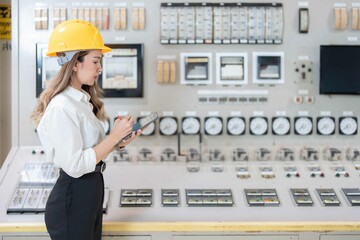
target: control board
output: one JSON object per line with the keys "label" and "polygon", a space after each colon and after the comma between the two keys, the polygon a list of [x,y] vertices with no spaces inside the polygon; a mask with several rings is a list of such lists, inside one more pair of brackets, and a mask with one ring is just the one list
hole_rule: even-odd
{"label": "control board", "polygon": [[[295,158],[286,160],[258,160],[254,159],[240,160],[227,159],[211,161],[187,161],[185,157],[177,156],[175,160],[163,161],[154,155],[145,160],[132,155],[119,161],[120,152],[115,152],[106,159],[107,165],[104,175],[106,190],[104,206],[104,221],[125,221],[132,213],[138,216],[131,221],[161,221],[169,222],[184,221],[206,221],[210,220],[223,221],[292,221],[358,221],[360,208],[359,169],[360,161],[337,160],[337,161],[321,159],[316,160]],[[4,210],[1,216],[2,221],[15,220],[25,220],[21,217],[33,214],[34,219],[41,219],[44,205],[58,174],[58,170],[45,161],[45,157],[40,147],[28,147],[19,149],[3,178],[1,189],[7,203],[1,206]],[[137,155],[145,155],[144,151],[140,151]]]}
{"label": "control board", "polygon": [[[104,55],[102,61],[103,71],[97,83],[104,91],[104,103],[109,119],[104,124],[105,131],[110,132],[114,118],[130,114],[138,120],[155,111],[160,117],[147,127],[138,138],[123,150],[114,152],[106,158],[104,217],[104,224],[114,222],[217,222],[221,223],[244,222],[346,222],[358,222],[360,214],[360,160],[359,109],[356,105],[360,87],[355,76],[359,76],[358,68],[360,19],[360,3],[355,1],[260,1],[157,1],[78,1],[32,0],[27,2],[13,1],[12,7],[17,14],[13,32],[19,38],[13,45],[15,67],[14,76],[16,107],[14,116],[17,128],[12,135],[18,146],[10,153],[1,171],[0,190],[6,201],[1,204],[0,222],[43,222],[44,205],[57,177],[58,170],[50,163],[46,161],[34,126],[28,119],[40,93],[58,70],[56,59],[45,56],[49,34],[61,21],[76,18],[90,21],[99,28],[105,43],[114,50]],[[337,239],[314,233],[291,234],[287,236],[278,235],[275,239]],[[359,238],[356,228],[354,238],[341,235],[341,239],[351,240]],[[182,235],[171,239],[188,239]]]}

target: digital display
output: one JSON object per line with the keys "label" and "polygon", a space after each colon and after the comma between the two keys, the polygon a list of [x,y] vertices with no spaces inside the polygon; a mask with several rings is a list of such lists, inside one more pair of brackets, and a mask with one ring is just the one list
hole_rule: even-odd
{"label": "digital display", "polygon": [[360,94],[360,46],[342,45],[321,45],[320,48],[320,94]]}
{"label": "digital display", "polygon": [[186,80],[207,80],[208,78],[208,58],[206,57],[187,57],[185,61],[186,61],[186,66],[185,71],[186,69],[186,76],[185,74]]}
{"label": "digital display", "polygon": [[137,58],[137,48],[130,49],[132,48],[127,49],[121,48],[123,49],[115,49],[111,52],[109,54],[105,54],[103,60],[103,69],[105,69],[103,76],[103,80],[102,85],[103,89],[137,89],[137,75],[138,71]]}
{"label": "digital display", "polygon": [[222,81],[235,80],[244,80],[244,57],[225,57],[225,56],[220,58],[221,66],[220,78]]}
{"label": "digital display", "polygon": [[139,98],[143,97],[143,70],[144,48],[144,44],[107,44],[106,46],[112,48],[112,52],[105,53],[102,59],[102,74],[99,78],[99,86],[103,89],[105,98],[125,98],[130,97]]}
{"label": "digital display", "polygon": [[258,59],[258,78],[266,80],[267,79],[280,79],[281,77],[281,60],[280,56],[259,56]]}
{"label": "digital display", "polygon": [[260,84],[283,84],[285,81],[285,73],[284,69],[285,57],[283,52],[253,52],[253,82]]}

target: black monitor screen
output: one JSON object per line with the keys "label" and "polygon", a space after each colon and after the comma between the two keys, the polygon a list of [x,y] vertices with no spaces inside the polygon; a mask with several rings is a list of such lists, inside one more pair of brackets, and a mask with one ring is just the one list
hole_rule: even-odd
{"label": "black monitor screen", "polygon": [[360,46],[340,45],[321,45],[320,48],[320,94],[360,94]]}

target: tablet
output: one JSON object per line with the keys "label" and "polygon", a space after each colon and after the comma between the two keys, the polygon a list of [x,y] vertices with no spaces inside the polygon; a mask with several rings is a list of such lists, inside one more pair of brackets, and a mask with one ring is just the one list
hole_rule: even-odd
{"label": "tablet", "polygon": [[[151,112],[150,114],[145,117],[143,117],[137,121],[137,122],[133,124],[132,131],[133,131],[137,132],[139,129],[143,130],[150,124],[158,119],[158,115],[157,112]],[[130,133],[121,140],[126,140],[131,137],[132,133],[132,132]]]}

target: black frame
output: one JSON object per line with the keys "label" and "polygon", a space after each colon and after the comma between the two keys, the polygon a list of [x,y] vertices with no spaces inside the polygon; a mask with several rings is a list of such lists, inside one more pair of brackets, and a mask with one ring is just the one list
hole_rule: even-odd
{"label": "black frame", "polygon": [[358,133],[358,129],[356,129],[356,130],[353,134],[349,134],[349,135],[342,132],[340,128],[340,125],[343,119],[347,118],[351,118],[355,120],[358,125],[357,117],[353,116],[341,116],[343,117],[339,117],[338,122],[339,133],[340,135],[349,136],[356,135]]}
{"label": "black frame", "polygon": [[[322,117],[317,117],[316,120],[316,130],[318,135],[320,135],[325,136],[334,135],[336,131],[336,121],[334,117],[330,116],[320,116]],[[328,134],[324,134],[320,133],[318,126],[319,121],[324,118],[328,118],[331,119],[334,123],[335,126],[333,131],[332,132]]]}
{"label": "black frame", "polygon": [[[201,129],[202,125],[201,127],[201,122],[199,117],[195,116],[186,116],[182,118],[181,121],[181,127],[180,125],[181,129],[181,133],[185,135],[200,135]],[[183,123],[186,118],[194,118],[198,120],[200,125],[198,132],[197,132],[193,134],[186,134],[183,129],[182,127]]]}
{"label": "black frame", "polygon": [[[273,55],[275,56],[258,56],[257,61],[257,78],[260,80],[279,80],[283,77],[282,75],[281,56],[277,56]],[[275,73],[279,75],[275,77],[266,77],[262,76],[262,69],[261,71],[262,66],[268,66],[270,65],[275,65],[279,67],[278,71],[279,72]]]}
{"label": "black frame", "polygon": [[[271,130],[272,128],[272,134],[278,136],[282,136],[289,135],[291,130],[291,122],[289,117],[283,116],[276,116],[278,117],[273,117],[272,120]],[[278,119],[279,118],[283,118],[288,120],[290,125],[289,130],[284,134],[276,134],[273,128],[273,124],[276,119]]]}
{"label": "black frame", "polygon": [[360,45],[320,45],[320,67],[319,90],[319,95],[360,95],[360,83],[358,80],[359,72],[359,61]]}
{"label": "black frame", "polygon": [[[294,122],[293,126],[294,132],[295,135],[304,136],[308,136],[313,134],[314,126],[313,118],[312,117],[304,116],[298,116],[294,118]],[[296,127],[295,128],[297,120],[301,118],[306,118],[310,120],[312,124],[312,126],[311,131],[307,134],[303,135],[297,132]]]}
{"label": "black frame", "polygon": [[[233,117],[228,117],[227,120],[227,124],[226,128],[227,130],[227,134],[231,136],[236,136],[245,135],[247,125],[246,127],[246,119],[244,117],[238,116],[231,116]],[[231,134],[228,129],[228,122],[232,119],[234,118],[238,118],[243,120],[244,121],[245,127],[242,133],[241,133],[237,135]]]}
{"label": "black frame", "polygon": [[[99,86],[103,89],[105,98],[125,98],[129,97],[134,98],[143,98],[143,89],[144,85],[143,80],[144,76],[143,72],[144,60],[144,44],[105,44],[114,50],[108,54],[114,54],[115,49],[126,49],[130,50],[132,49],[136,49],[136,55],[133,55],[137,58],[136,61],[136,72],[137,78],[135,79],[136,83],[136,88],[104,88],[103,85],[104,79],[106,76],[106,65],[104,62],[106,58],[106,53],[102,60],[103,72],[99,78]],[[113,56],[114,57],[129,57],[129,55],[119,56]]]}
{"label": "black frame", "polygon": [[[160,117],[159,120],[159,131],[160,135],[165,136],[173,136],[178,134],[178,130],[179,126],[177,117],[169,116],[163,116],[165,117]],[[175,133],[170,135],[163,134],[160,129],[160,125],[162,120],[163,119],[165,118],[171,118],[175,120],[177,124],[177,129]]]}
{"label": "black frame", "polygon": [[[299,8],[298,12],[299,18],[298,29],[299,33],[308,33],[309,29],[309,9],[307,8]],[[307,22],[306,29],[302,29],[301,23],[302,21],[302,13],[305,13],[307,16]]]}
{"label": "black frame", "polygon": [[[209,65],[210,59],[206,56],[186,56],[185,59],[185,80],[190,82],[191,84],[191,81],[208,81],[209,77]],[[205,72],[205,77],[199,78],[201,77],[192,77],[189,74],[190,70],[195,66],[201,66],[205,67],[206,71]],[[201,62],[189,62],[186,60],[191,59],[198,59],[201,58],[207,59],[207,61]]]}
{"label": "black frame", "polygon": [[[223,134],[223,126],[224,128],[223,124],[223,120],[222,117],[214,116],[207,116],[209,117],[205,117],[204,120],[204,131],[205,135],[212,136],[218,136]],[[207,119],[209,119],[210,118],[216,118],[220,120],[222,124],[222,128],[220,132],[218,134],[214,135],[210,134],[206,131],[205,126]]]}
{"label": "black frame", "polygon": [[[268,134],[269,128],[269,122],[267,117],[259,116],[252,116],[254,117],[250,117],[249,122],[249,129],[250,135],[257,136],[263,136]],[[257,118],[261,118],[265,120],[267,124],[267,128],[265,132],[262,134],[258,135],[254,133],[251,129],[251,122],[255,119]]]}

